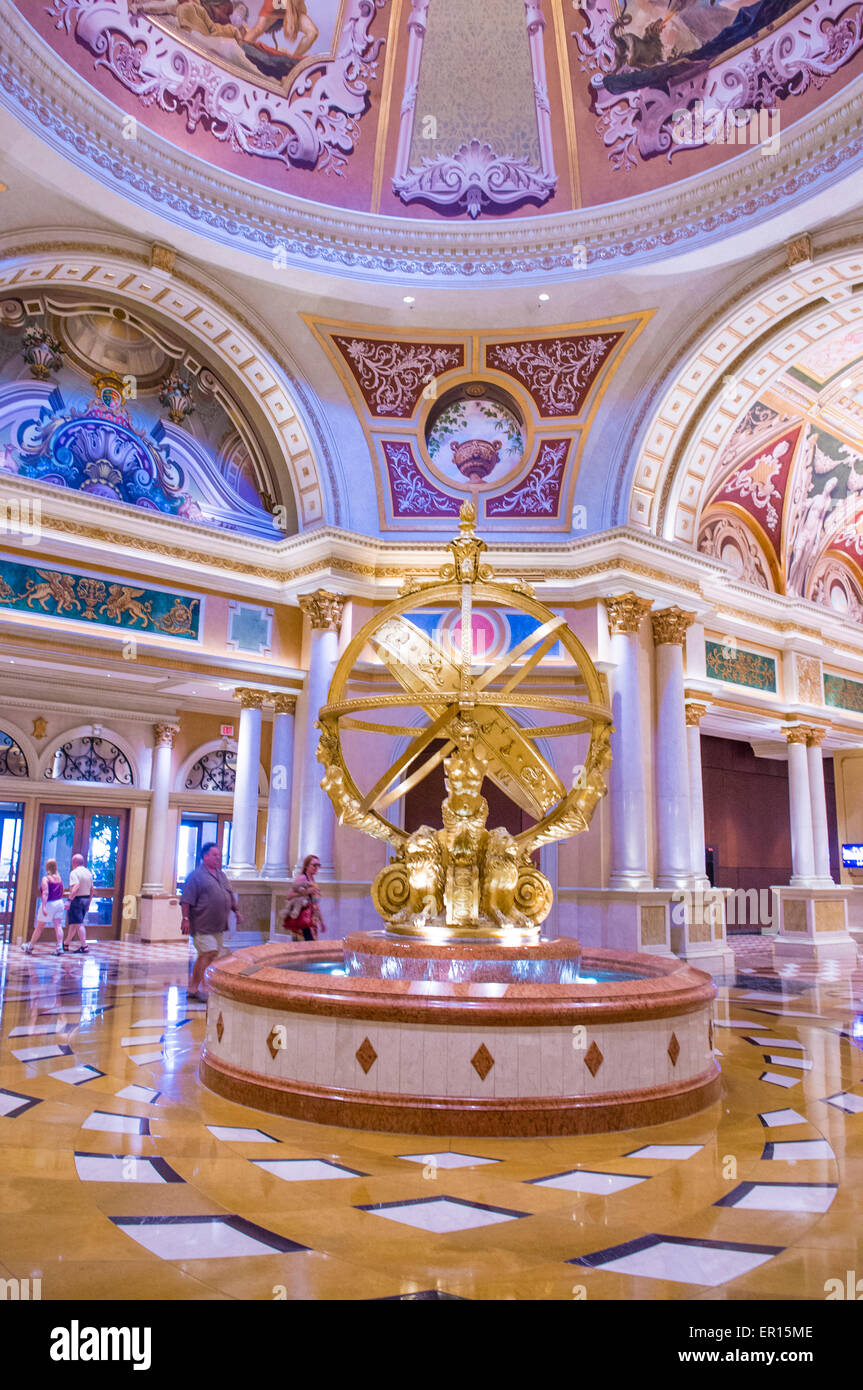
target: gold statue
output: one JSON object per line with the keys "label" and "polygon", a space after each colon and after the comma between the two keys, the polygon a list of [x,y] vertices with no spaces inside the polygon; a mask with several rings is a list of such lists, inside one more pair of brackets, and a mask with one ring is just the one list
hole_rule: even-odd
{"label": "gold statue", "polygon": [[[337,667],[326,705],[320,710],[318,758],[326,771],[322,782],[341,822],[389,842],[396,854],[371,885],[374,905],[391,932],[443,940],[469,937],[521,942],[535,941],[552,905],[552,887],[530,859],[533,849],[586,829],[598,799],[605,793],[611,726],[605,683],[564,620],[539,603],[525,585],[497,583],[490,565],[481,562],[487,544],[474,535],[475,510],[467,503],[460,512],[459,533],[449,544],[453,559],[429,582],[409,578],[398,598],[383,608],[351,641]],[[474,671],[471,609],[475,601],[529,613],[540,625],[498,661]],[[407,747],[364,796],[347,768],[341,737],[343,729],[409,738]],[[442,804],[442,829],[423,826],[409,835],[382,814],[442,762],[447,795]],[[557,642],[571,658],[588,698],[519,692],[518,687]],[[581,734],[591,736],[583,767],[569,790],[538,749],[537,739]],[[440,645],[406,616],[406,612],[461,606],[461,653]],[[515,837],[502,827],[487,828],[489,808],[481,789],[487,776],[536,821]],[[403,693],[349,695],[356,662],[370,645]],[[516,721],[511,710],[563,711],[570,721],[537,729]],[[422,709],[429,721],[421,727],[396,725],[385,716],[397,706]],[[355,717],[371,711],[381,712],[381,721]]]}

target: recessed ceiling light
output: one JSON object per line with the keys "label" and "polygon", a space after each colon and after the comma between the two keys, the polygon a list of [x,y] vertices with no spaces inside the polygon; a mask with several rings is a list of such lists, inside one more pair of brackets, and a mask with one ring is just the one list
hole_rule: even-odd
{"label": "recessed ceiling light", "polygon": [[403,303],[410,305],[415,302],[415,296],[407,295],[403,297]]}
{"label": "recessed ceiling light", "polygon": [[841,388],[846,390],[851,388],[853,384],[853,380],[850,378],[843,378],[840,383]]}
{"label": "recessed ceiling light", "polygon": [[538,297],[540,302],[546,302],[550,299],[550,295],[544,292],[540,293]]}

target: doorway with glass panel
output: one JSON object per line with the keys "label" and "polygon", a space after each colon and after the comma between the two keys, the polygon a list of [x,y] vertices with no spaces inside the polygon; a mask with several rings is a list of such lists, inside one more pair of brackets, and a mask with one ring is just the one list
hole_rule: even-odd
{"label": "doorway with glass panel", "polygon": [[182,812],[179,826],[176,871],[177,891],[181,890],[188,876],[200,862],[203,845],[214,842],[221,846],[223,867],[229,863],[232,820],[229,814]]}
{"label": "doorway with glass panel", "polygon": [[97,807],[46,805],[41,807],[37,837],[40,852],[34,875],[31,926],[38,910],[39,888],[46,860],[55,858],[65,888],[69,886],[72,856],[81,853],[93,877],[93,895],[84,925],[88,939],[103,940],[118,940],[121,932],[124,874],[129,810]]}
{"label": "doorway with glass panel", "polygon": [[22,834],[24,805],[18,802],[0,802],[0,941],[4,941],[11,935]]}

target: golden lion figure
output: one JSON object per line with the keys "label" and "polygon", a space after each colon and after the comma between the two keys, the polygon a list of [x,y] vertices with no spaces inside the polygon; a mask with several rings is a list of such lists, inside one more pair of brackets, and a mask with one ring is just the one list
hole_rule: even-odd
{"label": "golden lion figure", "polygon": [[481,903],[481,914],[501,927],[511,925],[526,928],[535,924],[515,906],[515,897],[521,865],[518,847],[513,837],[505,828],[499,827],[488,832],[481,875],[482,894]]}
{"label": "golden lion figure", "polygon": [[409,894],[408,901],[403,908],[390,919],[394,924],[412,922],[418,929],[443,913],[445,878],[443,849],[436,832],[428,826],[423,826],[411,835],[404,846],[402,859],[407,877]]}

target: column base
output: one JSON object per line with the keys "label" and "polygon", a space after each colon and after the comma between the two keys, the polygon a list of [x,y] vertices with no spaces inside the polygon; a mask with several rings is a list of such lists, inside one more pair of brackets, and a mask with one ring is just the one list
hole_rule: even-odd
{"label": "column base", "polygon": [[841,886],[799,888],[793,883],[772,888],[779,927],[773,946],[774,961],[802,961],[835,960],[852,965],[857,961],[857,944],[847,929],[849,889]]}
{"label": "column base", "polygon": [[159,896],[142,893],[138,901],[138,925],[140,940],[145,943],[154,942],[188,942],[188,938],[183,936],[180,930],[182,917],[179,897],[175,895],[166,895],[163,890]]}
{"label": "column base", "polygon": [[653,954],[674,955],[713,975],[733,973],[734,956],[726,941],[724,903],[727,890],[709,888],[704,894],[686,888],[662,889],[657,887],[641,890],[561,889],[555,901],[559,934],[576,936],[583,945]]}
{"label": "column base", "polygon": [[653,881],[648,874],[642,875],[612,875],[609,880],[609,890],[614,891],[634,891],[638,892],[653,889]]}
{"label": "column base", "polygon": [[260,872],[260,880],[290,881],[293,877],[289,865],[285,864],[276,864],[278,865],[265,864]]}
{"label": "column base", "polygon": [[230,864],[225,871],[227,877],[232,880],[254,879],[258,879],[258,870],[256,864]]}

